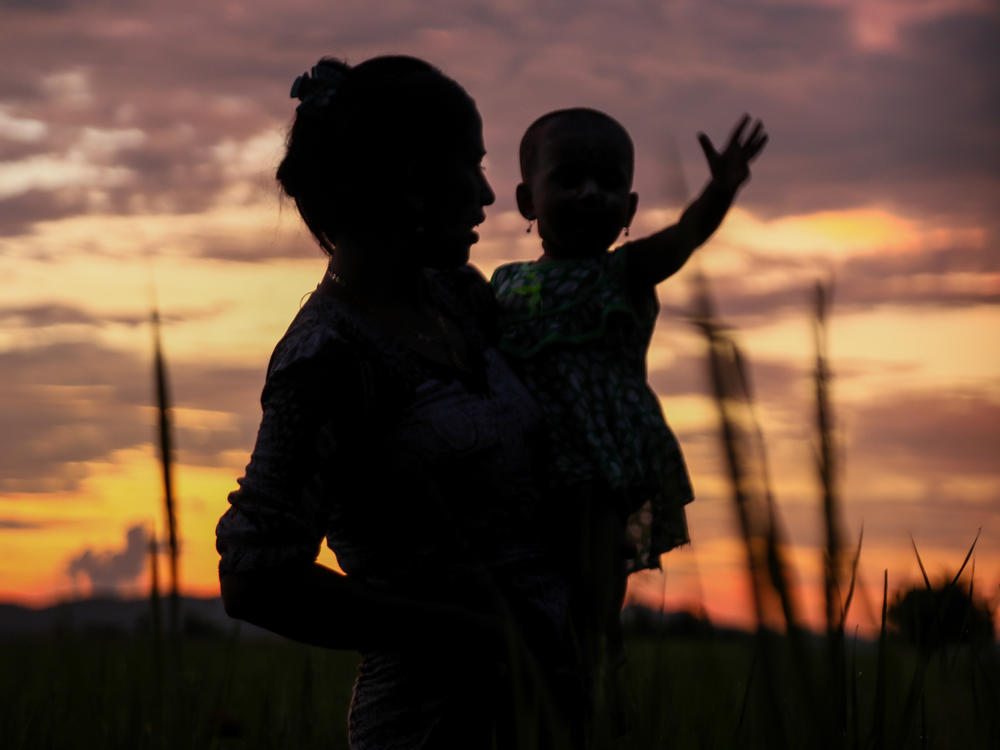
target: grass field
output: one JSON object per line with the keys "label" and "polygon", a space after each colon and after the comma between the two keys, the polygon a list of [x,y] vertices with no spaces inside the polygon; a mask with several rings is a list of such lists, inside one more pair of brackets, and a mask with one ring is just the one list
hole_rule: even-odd
{"label": "grass field", "polygon": [[[307,647],[289,642],[207,637],[184,640],[180,659],[170,664],[148,638],[67,636],[59,639],[16,639],[0,643],[0,744],[9,750],[55,748],[247,748],[346,749],[346,717],[358,655]],[[839,727],[828,725],[836,691],[832,681],[824,688],[822,679],[802,686],[787,638],[776,638],[770,647],[771,670],[763,669],[759,640],[731,636],[631,638],[624,680],[630,704],[631,733],[613,744],[613,748],[791,748],[833,747],[996,748],[1000,737],[995,691],[1000,684],[1000,661],[995,647],[973,651],[968,647],[938,652],[927,660],[921,707],[901,726],[907,694],[921,659],[916,651],[890,641],[884,649],[884,729],[872,734],[879,703],[879,646],[869,642],[847,647],[854,680],[848,680],[846,712]],[[809,640],[807,660],[814,666],[824,663],[822,640]]]}

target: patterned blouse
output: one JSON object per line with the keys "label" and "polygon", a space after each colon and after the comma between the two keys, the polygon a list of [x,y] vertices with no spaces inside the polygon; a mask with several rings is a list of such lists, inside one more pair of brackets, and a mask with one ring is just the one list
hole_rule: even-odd
{"label": "patterned blouse", "polygon": [[[535,402],[496,351],[484,344],[475,315],[463,302],[462,291],[480,286],[490,298],[485,280],[471,268],[446,274],[426,272],[425,283],[440,312],[462,326],[479,360],[474,374],[430,362],[379,333],[324,280],[303,306],[273,353],[262,396],[263,417],[250,463],[216,529],[221,573],[265,569],[287,562],[314,562],[324,536],[346,574],[378,587],[476,608],[483,597],[502,596],[537,653],[558,654],[567,628],[566,595],[561,579],[551,572],[537,537],[538,485],[534,474],[540,418]],[[446,747],[455,733],[481,732],[486,748],[499,699],[490,695],[502,682],[493,665],[470,665],[470,655],[376,650],[363,653],[349,720],[351,745],[355,750]],[[479,747],[470,735],[468,747]]]}
{"label": "patterned blouse", "polygon": [[683,506],[694,499],[690,481],[677,440],[665,421],[657,398],[646,382],[646,356],[659,308],[653,286],[638,292],[629,285],[626,269],[629,244],[595,259],[511,263],[497,268],[490,281],[500,308],[500,346],[542,407],[548,425],[552,475],[563,486],[594,481],[609,489],[637,552],[628,569],[659,568],[659,554],[689,541]]}

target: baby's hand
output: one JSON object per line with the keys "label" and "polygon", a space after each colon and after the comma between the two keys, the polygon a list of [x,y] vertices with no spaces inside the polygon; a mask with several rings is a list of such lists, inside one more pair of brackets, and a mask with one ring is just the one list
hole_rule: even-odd
{"label": "baby's hand", "polygon": [[725,148],[721,153],[717,152],[708,136],[703,133],[698,133],[698,139],[708,161],[713,181],[721,188],[734,192],[750,177],[749,164],[762,150],[768,139],[761,121],[757,120],[749,135],[743,140],[743,132],[751,118],[745,113],[734,129]]}

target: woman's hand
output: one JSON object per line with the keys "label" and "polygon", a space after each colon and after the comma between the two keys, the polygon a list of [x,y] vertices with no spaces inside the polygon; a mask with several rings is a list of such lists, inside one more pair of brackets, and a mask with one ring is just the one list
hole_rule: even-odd
{"label": "woman's hand", "polygon": [[723,152],[717,152],[709,137],[703,133],[698,133],[698,139],[709,165],[713,181],[719,188],[734,193],[750,176],[749,165],[762,150],[768,139],[761,120],[756,120],[748,136],[744,140],[743,133],[752,118],[745,113],[734,129]]}

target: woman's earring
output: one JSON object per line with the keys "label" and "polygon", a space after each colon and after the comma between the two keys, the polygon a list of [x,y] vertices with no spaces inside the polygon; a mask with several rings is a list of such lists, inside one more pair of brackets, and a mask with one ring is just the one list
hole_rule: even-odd
{"label": "woman's earring", "polygon": [[624,233],[625,237],[628,237],[630,233],[630,225],[626,224],[624,228]]}
{"label": "woman's earring", "polygon": [[531,233],[532,228],[533,220],[529,220],[528,227],[527,225],[526,233]]}

